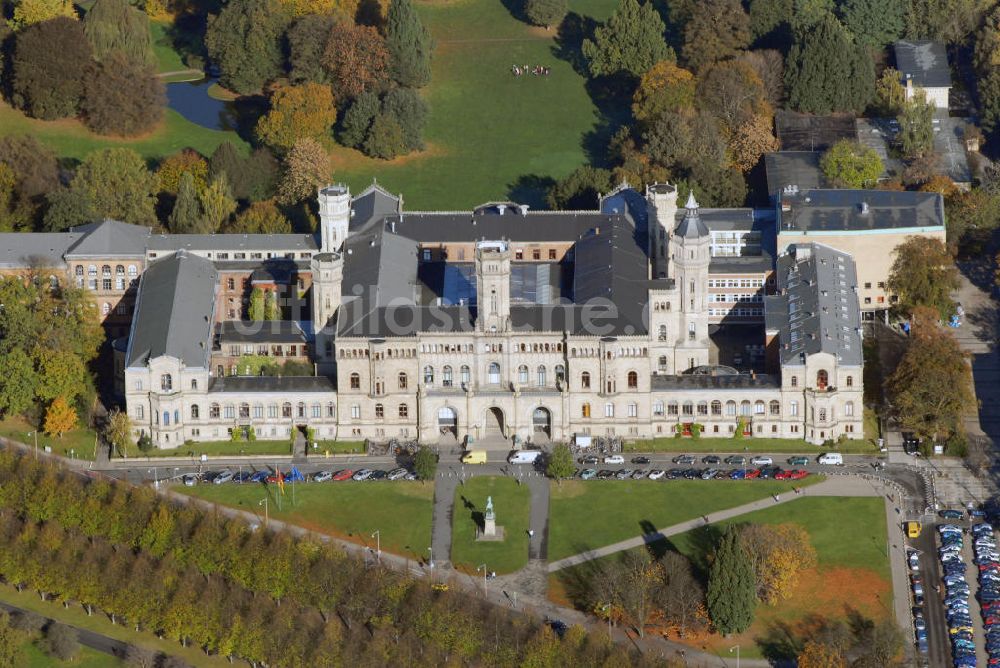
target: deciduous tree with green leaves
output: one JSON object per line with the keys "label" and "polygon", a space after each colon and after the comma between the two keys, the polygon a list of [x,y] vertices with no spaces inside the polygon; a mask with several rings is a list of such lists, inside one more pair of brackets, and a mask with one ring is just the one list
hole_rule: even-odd
{"label": "deciduous tree with green leaves", "polygon": [[438,456],[432,449],[425,445],[421,445],[414,458],[413,471],[421,481],[433,480],[436,473],[438,462]]}
{"label": "deciduous tree with green leaves", "polygon": [[200,192],[199,196],[205,227],[208,233],[215,233],[221,231],[237,208],[237,203],[233,198],[226,173],[222,171],[218,176],[214,177],[209,185]]}
{"label": "deciduous tree with green leaves", "polygon": [[958,288],[958,273],[951,254],[944,243],[936,239],[922,236],[912,236],[896,247],[894,260],[888,276],[887,288],[899,297],[898,307],[904,314],[912,314],[917,307],[931,308],[942,319],[948,318],[954,311],[954,303],[951,298],[951,293]]}
{"label": "deciduous tree with green leaves", "polygon": [[120,455],[128,452],[135,442],[132,431],[132,424],[129,416],[127,412],[116,409],[112,409],[108,414],[102,431],[105,441],[111,446],[112,451]]}
{"label": "deciduous tree with green leaves", "polygon": [[563,179],[556,182],[550,189],[546,197],[547,202],[552,209],[590,209],[596,206],[599,194],[609,192],[611,188],[611,173],[605,169],[585,165],[576,169]]}
{"label": "deciduous tree with green leaves", "polygon": [[251,292],[247,309],[247,316],[250,321],[260,321],[264,320],[264,292],[262,288],[258,287],[254,287]]}
{"label": "deciduous tree with green leaves", "polygon": [[288,233],[292,231],[290,222],[281,212],[273,200],[264,200],[253,204],[243,212],[239,214],[230,226],[229,232],[248,234],[275,234]]}
{"label": "deciduous tree with green leaves", "polygon": [[566,15],[568,10],[568,5],[567,0],[525,0],[524,7],[525,14],[529,21],[535,25],[543,26],[548,29],[554,26],[558,27]]}
{"label": "deciduous tree with green leaves", "polygon": [[564,443],[558,443],[552,449],[548,456],[546,463],[546,474],[560,482],[564,478],[568,478],[572,476],[576,469],[572,453],[568,445]]}
{"label": "deciduous tree with green leaves", "polygon": [[928,102],[921,91],[904,104],[903,108],[897,119],[900,129],[896,139],[905,159],[914,160],[926,157],[933,152],[934,135],[933,120],[935,106]]}
{"label": "deciduous tree with green leaves", "polygon": [[870,188],[874,186],[884,169],[881,159],[875,150],[857,142],[845,139],[837,142],[824,153],[820,160],[820,167],[826,179],[833,185],[840,188]]}
{"label": "deciduous tree with green leaves", "polygon": [[685,25],[682,55],[687,66],[694,71],[700,73],[703,68],[713,63],[735,57],[742,51],[749,47],[751,37],[750,28],[750,19],[739,0],[703,0],[694,4],[690,20]]}
{"label": "deciduous tree with green leaves", "polygon": [[710,567],[707,594],[707,605],[710,619],[717,630],[724,635],[744,632],[753,622],[756,601],[754,572],[739,539],[739,529],[733,525],[728,525],[725,530],[715,551],[715,557]]}
{"label": "deciduous tree with green leaves", "polygon": [[142,157],[130,148],[109,148],[90,152],[77,170],[70,186],[71,191],[79,194],[88,207],[96,216],[141,225],[151,225],[156,223],[155,206],[158,181],[155,175],[149,172]]}
{"label": "deciduous tree with green leaves", "polygon": [[130,59],[121,52],[114,51],[88,69],[84,87],[84,95],[80,105],[85,124],[95,132],[107,135],[133,136],[150,130],[162,120],[166,103],[165,87],[152,65]]}
{"label": "deciduous tree with green leaves", "polygon": [[97,0],[87,12],[83,22],[85,33],[93,49],[94,57],[100,61],[114,51],[122,53],[130,60],[138,64],[155,65],[155,59],[152,52],[148,18],[145,12],[135,8],[125,0]]}
{"label": "deciduous tree with green leaves", "polygon": [[676,61],[675,55],[666,42],[664,35],[666,28],[659,14],[650,1],[640,5],[639,0],[621,0],[619,6],[607,21],[595,29],[593,39],[585,39],[581,48],[588,61],[591,74],[595,76],[608,76],[625,73],[638,78],[661,60]]}
{"label": "deciduous tree with green leaves", "polygon": [[211,230],[205,229],[201,207],[191,173],[184,173],[181,178],[180,185],[176,199],[168,221],[168,229],[175,234],[207,233]]}
{"label": "deciduous tree with green leaves", "polygon": [[209,56],[221,69],[220,81],[224,86],[242,94],[247,94],[259,91],[266,82],[280,75],[284,59],[282,40],[291,19],[290,15],[278,0],[244,0],[226,4],[218,15],[209,15],[205,43]]}
{"label": "deciduous tree with green leaves", "polygon": [[76,115],[83,92],[84,75],[92,60],[92,52],[79,21],[63,16],[29,26],[17,33],[12,61],[12,102],[32,117],[49,120]]}
{"label": "deciduous tree with green leaves", "polygon": [[838,8],[839,15],[844,25],[858,42],[874,49],[881,49],[898,39],[905,31],[905,15],[907,3],[896,0],[845,0]]}

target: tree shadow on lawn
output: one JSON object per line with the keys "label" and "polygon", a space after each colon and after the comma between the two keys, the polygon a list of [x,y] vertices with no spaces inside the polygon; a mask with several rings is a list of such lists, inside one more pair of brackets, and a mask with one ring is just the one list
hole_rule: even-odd
{"label": "tree shadow on lawn", "polygon": [[605,76],[593,76],[582,50],[584,40],[591,38],[598,23],[593,18],[570,12],[560,26],[552,51],[553,56],[569,63],[577,73],[585,79],[585,88],[600,117],[594,128],[583,135],[582,146],[591,164],[599,167],[609,164],[607,149],[611,139],[620,127],[627,124],[631,118],[629,102],[632,98],[636,85],[635,79],[627,75]]}
{"label": "tree shadow on lawn", "polygon": [[476,505],[463,495],[459,497],[463,503],[463,507],[470,512],[470,517],[473,521],[480,532],[484,530],[485,526],[485,517],[483,512],[476,510]]}
{"label": "tree shadow on lawn", "polygon": [[552,177],[533,174],[520,175],[513,183],[508,184],[508,192],[507,196],[511,201],[528,205],[533,208],[544,209],[548,207],[546,196],[550,188],[554,186],[556,182]]}
{"label": "tree shadow on lawn", "polygon": [[523,0],[501,0],[503,5],[511,15],[515,19],[528,25],[532,25],[528,19],[524,10],[524,6],[525,4]]}

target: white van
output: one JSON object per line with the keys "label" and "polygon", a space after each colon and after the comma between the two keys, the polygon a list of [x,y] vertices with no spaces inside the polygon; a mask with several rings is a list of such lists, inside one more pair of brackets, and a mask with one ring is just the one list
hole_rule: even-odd
{"label": "white van", "polygon": [[524,450],[512,453],[508,458],[508,462],[511,464],[534,464],[539,457],[541,456],[542,452],[537,450]]}
{"label": "white van", "polygon": [[843,456],[839,453],[824,453],[818,457],[818,463],[824,465],[836,465],[840,466],[844,464]]}

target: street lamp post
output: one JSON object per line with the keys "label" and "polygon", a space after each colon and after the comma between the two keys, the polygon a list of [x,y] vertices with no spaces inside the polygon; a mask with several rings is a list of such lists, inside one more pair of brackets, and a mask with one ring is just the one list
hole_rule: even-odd
{"label": "street lamp post", "polygon": [[265,527],[267,527],[269,518],[268,511],[268,498],[266,497],[260,501],[258,505],[263,505],[265,509]]}
{"label": "street lamp post", "polygon": [[37,430],[33,430],[26,435],[34,437],[34,458],[37,460],[38,449],[37,448],[38,445],[37,440]]}
{"label": "street lamp post", "polygon": [[485,563],[476,568],[478,573],[481,569],[483,573],[484,591],[484,598],[488,596],[488,588],[487,579],[488,573],[487,566]]}
{"label": "street lamp post", "polygon": [[429,564],[429,568],[433,569],[434,567],[433,547],[429,547],[426,549],[428,549],[430,557]]}
{"label": "street lamp post", "polygon": [[733,647],[729,648],[729,653],[733,653],[735,649],[736,656],[736,668],[740,668],[740,645],[738,644]]}
{"label": "street lamp post", "polygon": [[[154,487],[158,489],[158,484],[157,470],[154,466],[151,470],[154,476]],[[150,472],[149,468],[146,472]]]}
{"label": "street lamp post", "polygon": [[381,554],[380,545],[380,531],[376,529],[371,536],[376,539],[377,544],[376,551],[376,555],[377,561],[380,565],[380,552]]}

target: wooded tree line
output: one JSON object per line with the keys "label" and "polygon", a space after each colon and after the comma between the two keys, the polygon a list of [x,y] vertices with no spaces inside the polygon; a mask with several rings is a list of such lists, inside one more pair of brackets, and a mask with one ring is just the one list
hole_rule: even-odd
{"label": "wooded tree line", "polygon": [[[636,0],[622,0],[610,19],[590,30],[573,16],[563,26],[567,42],[580,31],[582,66],[602,98],[632,97],[631,115],[612,137],[605,157],[557,182],[548,195],[550,206],[575,209],[624,179],[634,186],[665,180],[679,184],[682,200],[690,187],[704,206],[739,206],[747,197],[746,177],[764,153],[778,148],[773,131],[773,111],[779,107],[818,115],[840,112],[897,119],[901,128],[892,148],[905,162],[905,171],[878,187],[942,192],[959,218],[968,218],[973,210],[989,207],[990,230],[1000,216],[1000,201],[981,192],[959,193],[941,171],[933,153],[932,107],[920,98],[906,102],[899,72],[885,65],[887,49],[897,38],[936,39],[951,45],[975,45],[985,128],[992,132],[993,118],[1000,118],[1000,8],[974,0],[667,0],[662,5]],[[824,171],[833,187],[874,187],[883,170],[879,158],[856,142],[847,142],[824,161]],[[529,10],[535,2],[525,0],[526,17],[533,22]],[[970,125],[967,133],[973,137],[978,130]]]}
{"label": "wooded tree line", "polygon": [[166,100],[164,85],[157,76],[151,48],[147,16],[124,0],[97,0],[81,21],[78,16],[74,4],[60,0],[20,0],[11,3],[14,11],[5,31],[0,30],[4,57],[0,58],[4,98],[31,117],[49,120],[78,116],[92,131],[106,135],[134,136],[150,130],[162,119]]}
{"label": "wooded tree line", "polygon": [[435,592],[428,584],[364,562],[323,541],[252,529],[244,522],[165,501],[150,490],[101,479],[88,481],[59,467],[5,450],[0,453],[0,573],[9,584],[37,591],[43,599],[81,605],[90,614],[107,614],[114,623],[127,624],[210,652],[274,666],[329,666],[358,661],[366,665],[444,665],[452,662],[503,666],[616,665],[654,666],[664,662],[620,649],[602,636],[591,636],[575,627],[562,640],[531,619],[457,592]]}

